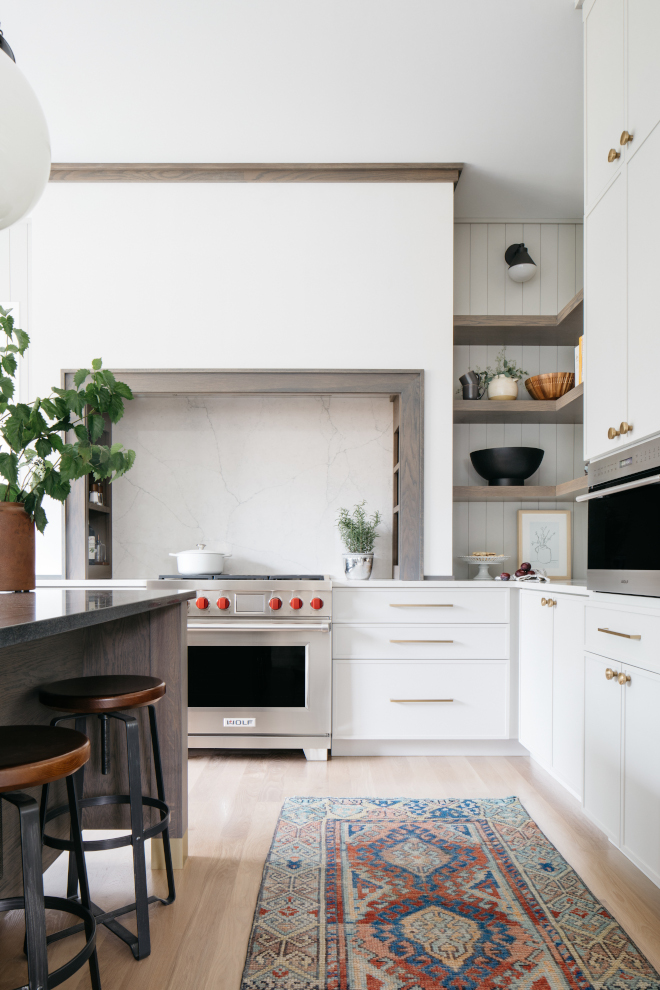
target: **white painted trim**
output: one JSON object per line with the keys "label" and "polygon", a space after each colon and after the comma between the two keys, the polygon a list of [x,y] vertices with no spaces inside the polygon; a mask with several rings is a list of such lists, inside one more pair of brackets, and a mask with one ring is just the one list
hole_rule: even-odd
{"label": "white painted trim", "polygon": [[332,744],[332,757],[351,756],[529,756],[528,752],[517,739],[483,740],[353,740],[333,737]]}

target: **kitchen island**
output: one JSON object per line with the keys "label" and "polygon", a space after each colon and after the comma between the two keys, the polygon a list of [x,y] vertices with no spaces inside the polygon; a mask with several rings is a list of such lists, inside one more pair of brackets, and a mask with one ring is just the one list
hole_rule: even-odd
{"label": "kitchen island", "polygon": [[[69,589],[39,588],[32,593],[0,593],[0,724],[48,724],[55,713],[38,702],[38,688],[46,682],[85,675],[132,674],[159,676],[167,683],[167,693],[156,705],[166,795],[171,811],[170,831],[175,865],[181,867],[186,857],[187,837],[187,691],[186,602],[195,592],[168,590]],[[85,797],[105,793],[127,793],[125,742],[116,729],[112,736],[111,774],[100,775],[100,730],[98,720],[89,716],[86,728],[92,742],[92,755],[85,772]],[[17,818],[6,807],[3,815],[0,896],[10,896],[20,888],[21,867]],[[128,809],[117,805],[84,810],[84,828],[129,828]],[[147,709],[140,709],[143,793],[156,797],[156,790],[149,744]],[[63,803],[65,792],[62,781],[52,787],[52,803]],[[53,833],[67,836],[65,816],[52,824]],[[152,840],[152,865],[159,864],[158,846],[162,841]],[[44,849],[44,869],[58,854],[56,850]],[[145,824],[150,812],[145,809]],[[38,790],[29,791],[38,798]]]}

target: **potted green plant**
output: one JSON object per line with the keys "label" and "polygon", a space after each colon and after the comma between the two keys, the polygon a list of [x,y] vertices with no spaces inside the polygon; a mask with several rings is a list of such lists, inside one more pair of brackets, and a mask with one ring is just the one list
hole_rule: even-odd
{"label": "potted green plant", "polygon": [[514,361],[507,361],[505,345],[497,355],[495,368],[488,366],[484,369],[477,368],[471,369],[480,375],[480,387],[483,396],[487,391],[489,400],[517,400],[518,390],[517,386],[519,380],[529,373],[517,367]]}
{"label": "potted green plant", "polygon": [[6,346],[0,348],[0,475],[4,480],[0,485],[0,591],[26,591],[35,588],[35,526],[42,534],[48,521],[42,504],[45,494],[63,502],[69,493],[71,480],[90,474],[97,480],[105,479],[110,482],[130,469],[136,454],[118,442],[109,447],[97,443],[104,429],[105,415],[115,424],[123,416],[125,399],[133,399],[129,386],[116,380],[111,371],[103,368],[100,358],[93,361],[91,370],[83,369],[75,372],[73,389],[53,388],[50,397],[37,398],[30,404],[13,402],[18,356],[24,355],[29,345],[28,334],[15,326],[11,313],[0,306],[0,327],[7,337]]}
{"label": "potted green plant", "polygon": [[340,508],[337,523],[341,538],[347,552],[343,554],[344,568],[345,577],[349,580],[364,580],[369,579],[372,573],[375,541],[378,537],[377,528],[381,521],[381,515],[377,509],[368,519],[365,509],[366,501],[364,500],[354,506],[352,513],[346,508]]}

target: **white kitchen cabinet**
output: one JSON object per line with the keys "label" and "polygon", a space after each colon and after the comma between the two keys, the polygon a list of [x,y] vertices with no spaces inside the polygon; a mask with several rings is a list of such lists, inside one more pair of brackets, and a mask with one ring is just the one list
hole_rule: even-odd
{"label": "white kitchen cabinet", "polygon": [[553,610],[540,602],[548,600],[536,592],[520,591],[520,630],[519,634],[520,654],[519,666],[520,686],[519,740],[543,765],[550,766],[552,759],[552,678],[553,656]]}
{"label": "white kitchen cabinet", "polygon": [[626,249],[626,173],[619,173],[616,179],[585,220],[585,242],[587,246],[585,257],[585,398],[584,455],[587,460],[615,449],[617,444],[626,441],[620,438],[608,439],[608,431],[612,427],[618,430],[621,421],[627,421],[627,373],[626,294],[627,290]]}
{"label": "white kitchen cabinet", "polygon": [[624,0],[598,0],[586,11],[585,22],[585,202],[588,210],[593,205],[617,172],[621,158],[608,163],[608,152],[612,148],[620,152],[619,139],[624,126]]}
{"label": "white kitchen cabinet", "polygon": [[584,811],[648,877],[660,886],[660,721],[657,716],[660,706],[660,675],[629,664],[621,665],[611,660],[587,653],[585,657],[585,762]]}
{"label": "white kitchen cabinet", "polygon": [[660,718],[660,675],[626,665],[622,670],[631,680],[621,687],[623,703],[623,779],[622,850],[656,882],[660,884]]}
{"label": "white kitchen cabinet", "polygon": [[[620,839],[622,694],[616,676],[610,677],[613,667],[611,661],[586,653],[584,661],[585,692],[584,725],[584,781],[583,804],[585,812],[617,845]],[[615,666],[616,673],[620,673],[620,668]]]}
{"label": "white kitchen cabinet", "polygon": [[[628,421],[635,427],[632,436],[636,439],[660,431],[660,405],[656,388],[645,388],[642,384],[649,368],[656,368],[660,362],[660,335],[658,331],[658,305],[657,282],[660,265],[660,184],[657,179],[660,168],[660,125],[658,125],[631,159],[627,167],[628,189],[628,262],[627,266],[628,280]],[[660,31],[656,37],[655,63],[660,65]],[[656,9],[660,13],[660,3],[656,1]]]}
{"label": "white kitchen cabinet", "polygon": [[660,3],[656,0],[627,0],[627,100],[626,127],[633,136],[633,143],[628,147],[631,160],[660,120],[660,59],[658,55],[658,40],[660,36]]}
{"label": "white kitchen cabinet", "polygon": [[[656,279],[660,257],[655,235],[660,219],[660,198],[656,178],[660,170],[660,5],[656,0],[594,0],[584,6],[585,48],[585,405],[584,454],[587,461],[611,452],[624,445],[660,431],[660,406],[652,390],[641,384],[647,368],[655,366],[660,358],[660,336],[654,331],[657,322]],[[608,438],[610,428],[619,429],[621,422],[631,425],[632,431]],[[631,142],[620,145],[624,130],[633,136]],[[609,162],[607,158],[610,148],[620,156]]]}
{"label": "white kitchen cabinet", "polygon": [[334,735],[346,739],[493,739],[506,736],[506,706],[507,672],[506,664],[422,664],[416,663],[360,664],[335,662],[334,719]]}
{"label": "white kitchen cabinet", "polygon": [[520,629],[519,648],[520,686],[519,739],[535,759],[575,793],[582,794],[583,739],[583,678],[584,600],[579,597],[554,594],[551,588],[542,592],[520,590]]}
{"label": "white kitchen cabinet", "polygon": [[510,590],[502,586],[469,588],[435,587],[430,583],[422,587],[402,586],[337,588],[333,597],[333,742],[350,748],[350,753],[373,752],[372,742],[384,743],[401,741],[402,754],[409,743],[418,741],[425,746],[456,740],[509,740],[510,646]]}
{"label": "white kitchen cabinet", "polygon": [[553,634],[552,728],[552,768],[554,773],[578,795],[582,795],[583,785],[584,712],[584,685],[582,661],[584,634],[584,601],[576,597],[555,595],[558,604],[552,608],[554,625]]}

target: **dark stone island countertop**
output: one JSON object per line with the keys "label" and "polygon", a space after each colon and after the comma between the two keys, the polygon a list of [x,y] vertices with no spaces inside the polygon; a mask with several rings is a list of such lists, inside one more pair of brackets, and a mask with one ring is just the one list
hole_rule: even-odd
{"label": "dark stone island countertop", "polygon": [[177,604],[196,596],[194,591],[162,591],[102,589],[98,590],[39,588],[33,592],[23,593],[0,593],[0,648],[11,646],[134,615],[165,606]]}

